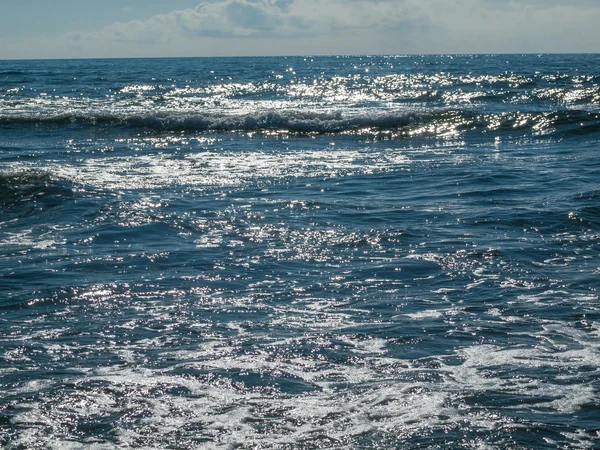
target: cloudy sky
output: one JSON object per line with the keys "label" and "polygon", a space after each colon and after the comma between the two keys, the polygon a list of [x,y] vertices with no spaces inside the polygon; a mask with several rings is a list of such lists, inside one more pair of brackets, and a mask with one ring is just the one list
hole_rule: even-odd
{"label": "cloudy sky", "polygon": [[254,55],[342,54],[485,53],[600,52],[600,0],[246,0],[0,0],[0,59],[33,58]]}

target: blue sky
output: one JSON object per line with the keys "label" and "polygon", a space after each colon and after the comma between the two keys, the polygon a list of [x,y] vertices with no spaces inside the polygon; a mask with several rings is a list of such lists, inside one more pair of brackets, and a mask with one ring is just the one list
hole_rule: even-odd
{"label": "blue sky", "polygon": [[29,58],[253,55],[375,53],[401,54],[426,53],[600,52],[600,1],[596,0],[232,0],[108,0],[96,1],[74,0],[1,0],[0,5],[0,59]]}

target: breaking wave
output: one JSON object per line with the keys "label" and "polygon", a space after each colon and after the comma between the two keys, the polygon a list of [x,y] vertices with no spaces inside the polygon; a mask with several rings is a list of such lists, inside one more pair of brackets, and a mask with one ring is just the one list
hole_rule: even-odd
{"label": "breaking wave", "polygon": [[369,135],[383,133],[411,136],[432,135],[442,135],[472,131],[483,133],[494,132],[528,132],[540,134],[587,134],[600,132],[600,113],[578,110],[564,110],[548,112],[536,112],[479,113],[469,110],[445,109],[430,109],[425,111],[357,112],[335,112],[281,110],[252,111],[247,113],[199,112],[131,112],[81,111],[52,114],[31,113],[8,115],[0,115],[0,123],[15,125],[63,125],[67,124],[112,127],[128,127],[161,131],[181,131],[202,132],[206,131],[231,132],[285,132],[295,134],[348,134]]}

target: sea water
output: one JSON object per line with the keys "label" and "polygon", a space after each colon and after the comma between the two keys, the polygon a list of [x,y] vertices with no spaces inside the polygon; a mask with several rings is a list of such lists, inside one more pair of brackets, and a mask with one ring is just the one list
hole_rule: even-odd
{"label": "sea water", "polygon": [[219,448],[275,449],[554,448],[600,448],[600,55],[447,55],[24,61],[0,61],[0,445],[8,449]]}

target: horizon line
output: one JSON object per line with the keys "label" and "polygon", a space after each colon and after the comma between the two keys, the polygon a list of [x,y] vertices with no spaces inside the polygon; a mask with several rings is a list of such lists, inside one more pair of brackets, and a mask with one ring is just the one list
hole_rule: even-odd
{"label": "horizon line", "polygon": [[375,53],[353,54],[349,53],[333,54],[309,54],[265,55],[217,55],[195,56],[127,56],[105,57],[51,57],[29,58],[0,58],[0,62],[22,61],[57,61],[80,60],[117,60],[148,59],[198,59],[237,58],[241,59],[248,58],[318,58],[345,57],[409,57],[428,56],[449,57],[480,56],[537,56],[564,55],[600,55],[600,52],[492,52],[469,52],[465,53],[400,53],[396,54],[386,53]]}

